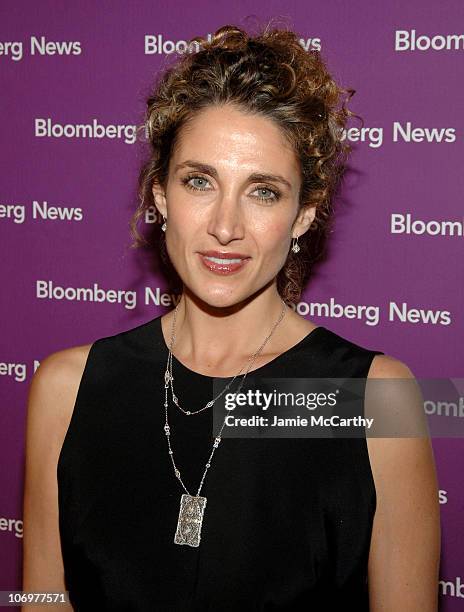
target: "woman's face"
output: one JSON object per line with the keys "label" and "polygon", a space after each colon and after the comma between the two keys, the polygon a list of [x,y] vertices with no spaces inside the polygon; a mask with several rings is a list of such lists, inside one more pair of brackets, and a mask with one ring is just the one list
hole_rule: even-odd
{"label": "woman's face", "polygon": [[[231,105],[219,107],[209,107],[196,115],[181,131],[177,146],[170,160],[166,191],[155,184],[153,191],[157,208],[167,219],[166,239],[169,256],[184,285],[201,299],[213,306],[224,307],[238,303],[260,290],[276,277],[286,260],[293,236],[299,236],[307,230],[314,216],[314,207],[302,209],[296,220],[301,177],[298,159],[278,127],[270,120],[261,116],[247,115]],[[220,260],[232,253],[242,260],[237,269],[206,259],[203,253],[217,250]]]}

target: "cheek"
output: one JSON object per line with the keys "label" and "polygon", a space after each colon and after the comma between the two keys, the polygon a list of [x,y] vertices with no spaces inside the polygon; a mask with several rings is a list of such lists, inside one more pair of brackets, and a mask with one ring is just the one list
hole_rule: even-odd
{"label": "cheek", "polygon": [[201,224],[205,222],[202,218],[202,206],[195,206],[195,201],[181,189],[174,189],[169,193],[168,206],[168,213],[172,223],[171,227],[176,229],[176,233],[181,234],[189,234],[196,230]]}
{"label": "cheek", "polygon": [[284,222],[275,222],[277,223],[267,224],[260,232],[260,241],[270,249],[273,249],[277,252],[282,251],[288,240],[290,230],[288,224]]}
{"label": "cheek", "polygon": [[172,202],[168,208],[168,226],[170,226],[171,236],[175,237],[177,243],[182,240],[188,240],[191,235],[197,234],[201,220],[193,208],[188,206],[189,203],[179,198],[171,200]]}

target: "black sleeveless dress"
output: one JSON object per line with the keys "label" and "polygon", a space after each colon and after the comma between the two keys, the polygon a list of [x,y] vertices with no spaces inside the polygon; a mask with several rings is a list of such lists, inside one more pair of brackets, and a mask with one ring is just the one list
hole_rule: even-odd
{"label": "black sleeveless dress", "polygon": [[[199,547],[174,544],[182,487],[174,474],[165,436],[164,377],[168,353],[159,317],[134,328],[94,342],[89,353],[70,422],[57,464],[59,521],[66,587],[75,610],[154,611],[289,611],[368,610],[367,566],[376,495],[365,438],[223,438],[215,453],[200,494],[208,497]],[[320,325],[289,350],[253,372],[253,376],[280,377],[366,377],[374,355],[383,352],[364,349]],[[213,445],[211,408],[191,417],[184,414],[168,398],[171,442],[182,479],[190,493],[196,493]],[[213,378],[193,372],[173,357],[174,386],[182,408],[196,411],[213,398]]]}

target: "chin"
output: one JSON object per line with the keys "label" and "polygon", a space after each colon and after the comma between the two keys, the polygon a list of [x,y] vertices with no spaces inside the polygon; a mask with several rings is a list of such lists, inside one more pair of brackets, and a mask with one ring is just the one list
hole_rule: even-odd
{"label": "chin", "polygon": [[210,306],[221,308],[224,308],[232,306],[238,303],[244,299],[240,293],[232,291],[229,289],[221,288],[213,289],[206,291],[202,290],[197,296]]}
{"label": "chin", "polygon": [[194,283],[188,286],[188,290],[194,299],[202,302],[206,305],[213,308],[229,308],[241,303],[252,295],[252,292],[243,290],[243,287],[228,287],[223,284],[212,283],[208,286],[202,282],[200,287],[196,287]]}

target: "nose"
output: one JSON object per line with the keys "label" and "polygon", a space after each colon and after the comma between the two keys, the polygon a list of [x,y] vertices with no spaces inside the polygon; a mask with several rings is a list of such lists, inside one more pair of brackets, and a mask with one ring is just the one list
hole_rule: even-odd
{"label": "nose", "polygon": [[244,227],[242,211],[239,197],[233,194],[219,196],[211,209],[211,214],[207,228],[208,233],[216,238],[220,244],[226,245],[233,240],[243,239],[244,235]]}

